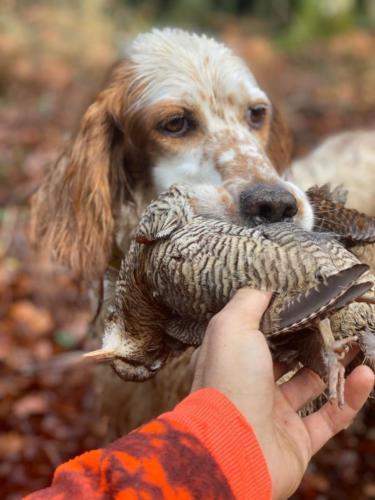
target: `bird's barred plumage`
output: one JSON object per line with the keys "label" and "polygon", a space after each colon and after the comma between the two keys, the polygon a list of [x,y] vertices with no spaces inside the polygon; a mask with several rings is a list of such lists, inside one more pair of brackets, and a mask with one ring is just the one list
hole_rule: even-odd
{"label": "bird's barred plumage", "polygon": [[[293,362],[305,358],[305,353],[299,357],[299,332],[304,329],[301,339],[305,339],[306,329],[311,331],[310,336],[316,335],[314,321],[328,314],[332,317],[333,332],[336,337],[358,335],[360,345],[368,358],[375,357],[369,346],[373,346],[375,334],[375,306],[365,303],[349,303],[365,293],[375,295],[375,278],[360,261],[329,233],[307,232],[290,223],[264,225],[251,229],[199,215],[199,203],[192,188],[175,186],[162,195],[147,208],[140,222],[135,240],[123,262],[116,288],[115,300],[108,317],[103,342],[103,348],[114,353],[113,366],[119,375],[129,380],[144,380],[153,375],[164,363],[169,356],[180,352],[188,346],[201,344],[208,320],[223,307],[238,289],[246,286],[274,292],[273,299],[263,318],[261,326],[277,357],[287,359],[293,351]],[[318,358],[321,344],[318,340],[313,347]]]}

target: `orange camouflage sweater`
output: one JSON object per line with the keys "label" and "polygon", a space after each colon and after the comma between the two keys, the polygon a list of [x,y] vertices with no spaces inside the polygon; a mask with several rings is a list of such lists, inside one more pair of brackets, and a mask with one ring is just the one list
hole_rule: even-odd
{"label": "orange camouflage sweater", "polygon": [[88,500],[177,499],[185,500],[200,499],[222,499],[267,500],[271,498],[271,479],[262,452],[252,429],[235,407],[224,395],[213,389],[203,389],[190,395],[174,409],[116,441],[106,448],[89,451],[61,465],[56,469],[51,486],[27,496],[25,500],[71,500],[84,498]]}

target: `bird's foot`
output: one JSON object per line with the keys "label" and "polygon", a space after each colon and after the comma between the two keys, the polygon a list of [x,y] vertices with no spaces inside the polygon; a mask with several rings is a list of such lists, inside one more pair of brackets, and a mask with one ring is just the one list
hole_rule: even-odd
{"label": "bird's foot", "polygon": [[343,408],[345,401],[344,397],[345,377],[345,368],[340,360],[343,359],[348,352],[352,343],[358,340],[357,336],[352,336],[344,339],[335,340],[328,345],[326,345],[326,356],[328,372],[328,396],[330,401],[337,400],[338,407]]}

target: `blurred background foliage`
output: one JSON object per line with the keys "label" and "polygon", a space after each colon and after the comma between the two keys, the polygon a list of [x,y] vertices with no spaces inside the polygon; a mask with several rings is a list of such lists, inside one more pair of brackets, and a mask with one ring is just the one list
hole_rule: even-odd
{"label": "blurred background foliage", "polygon": [[[126,44],[138,33],[151,27],[171,25],[209,33],[222,38],[240,52],[250,63],[251,67],[263,58],[263,66],[271,67],[278,54],[278,64],[285,57],[296,57],[296,65],[311,64],[316,71],[330,73],[329,65],[321,66],[320,62],[323,57],[339,57],[344,64],[348,61],[362,74],[361,61],[366,60],[366,72],[372,72],[373,65],[372,42],[375,31],[375,1],[371,0],[0,0],[0,105],[7,99],[32,96],[36,107],[41,113],[48,113],[56,103],[58,93],[60,105],[71,85],[86,85],[94,92],[94,81],[99,86],[105,75],[105,70],[121,55]],[[339,86],[344,85],[345,68],[333,69],[331,79],[340,80]],[[368,97],[371,76],[364,76],[360,91]],[[278,98],[277,84],[267,77],[262,82],[262,67],[258,76],[261,82],[270,85]],[[86,100],[80,96],[77,100],[78,108],[84,108]],[[341,96],[346,92],[337,91]]]}
{"label": "blurred background foliage", "polygon": [[[248,63],[262,86],[280,106],[295,138],[295,155],[305,154],[324,137],[343,129],[375,127],[375,0],[12,0],[0,0],[0,371],[0,498],[11,500],[48,484],[53,470],[61,462],[88,449],[102,445],[105,434],[105,421],[98,416],[93,371],[72,369],[82,351],[95,347],[87,332],[91,316],[86,297],[75,280],[30,252],[26,236],[29,198],[72,134],[82,113],[102,84],[111,66],[122,54],[127,43],[138,33],[156,26],[172,25],[212,34],[232,46]],[[369,405],[354,426],[331,441],[310,465],[295,500],[357,500],[375,498],[375,406]]]}
{"label": "blurred background foliage", "polygon": [[0,29],[3,36],[7,36],[11,40],[15,38],[31,51],[43,50],[63,56],[69,60],[81,57],[85,65],[108,57],[108,46],[121,46],[125,39],[152,26],[177,25],[184,28],[212,32],[220,31],[229,23],[233,22],[244,34],[255,35],[260,33],[270,35],[280,47],[290,50],[297,50],[307,42],[358,27],[375,30],[375,2],[371,0],[77,0],[2,0],[0,7]]}

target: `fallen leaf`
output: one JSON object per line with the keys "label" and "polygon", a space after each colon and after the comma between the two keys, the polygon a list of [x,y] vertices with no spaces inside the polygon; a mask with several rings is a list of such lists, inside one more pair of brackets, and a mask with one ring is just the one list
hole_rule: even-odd
{"label": "fallen leaf", "polygon": [[11,305],[9,312],[9,317],[13,319],[16,324],[17,329],[22,335],[37,337],[47,334],[53,328],[53,321],[49,312],[38,307],[32,303],[26,300],[24,301],[19,301]]}
{"label": "fallen leaf", "polygon": [[47,399],[44,395],[38,394],[29,394],[16,402],[13,407],[13,413],[19,418],[26,418],[31,415],[38,414],[45,414],[48,410],[48,403]]}
{"label": "fallen leaf", "polygon": [[22,450],[24,441],[24,437],[16,432],[11,431],[7,433],[0,435],[0,458],[5,459],[5,458],[9,459],[9,457],[16,455]]}

